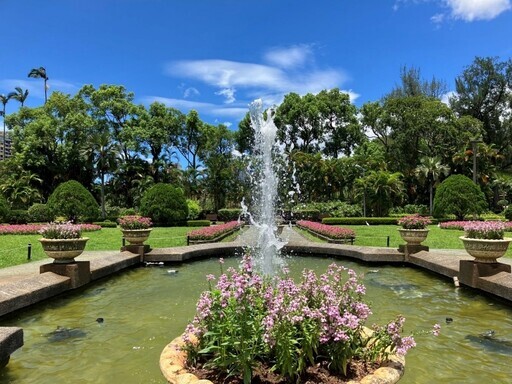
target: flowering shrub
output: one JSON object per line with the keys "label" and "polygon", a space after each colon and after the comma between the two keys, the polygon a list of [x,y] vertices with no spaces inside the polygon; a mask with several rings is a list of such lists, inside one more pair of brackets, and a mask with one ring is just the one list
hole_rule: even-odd
{"label": "flowering shrub", "polygon": [[129,215],[118,218],[118,222],[122,229],[132,230],[143,229],[147,229],[151,227],[152,223],[150,218],[136,215]]}
{"label": "flowering shrub", "polygon": [[354,359],[375,362],[383,362],[391,352],[404,356],[415,344],[413,336],[401,337],[404,320],[401,316],[384,326],[373,326],[374,333],[370,337],[364,330],[364,324],[371,312],[370,307],[362,300],[366,288],[359,282],[355,272],[335,264],[330,265],[326,273],[318,277],[313,271],[303,270],[301,282],[297,284],[286,273],[282,278],[266,279],[254,272],[251,259],[245,256],[239,271],[232,268],[218,278],[216,285],[212,287],[215,277],[211,275],[206,276],[211,288],[202,293],[197,305],[197,313],[194,319],[187,327],[183,337],[185,344],[183,349],[187,351],[188,363],[193,365],[202,364],[206,368],[212,368],[228,375],[241,375],[245,383],[250,383],[254,366],[260,362],[265,362],[288,381],[296,381],[308,366],[325,361],[331,371],[346,374],[349,362]]}
{"label": "flowering shrub", "polygon": [[191,231],[187,234],[190,240],[211,240],[216,238],[226,233],[241,227],[244,224],[237,221],[231,221],[226,223],[214,226],[206,227],[199,229]]}
{"label": "flowering shrub", "polygon": [[[0,225],[0,235],[26,235],[39,234],[41,229],[47,225],[41,224],[22,224],[20,225]],[[81,231],[84,232],[96,231],[101,230],[101,226],[97,225],[89,224],[80,224],[75,226],[80,227]]]}
{"label": "flowering shrub", "polygon": [[467,222],[464,226],[465,236],[469,238],[480,239],[490,239],[494,240],[499,239],[503,239],[505,228],[504,222],[494,221],[473,221]]}
{"label": "flowering shrub", "polygon": [[305,228],[314,232],[325,236],[332,239],[347,239],[355,237],[355,233],[353,230],[345,228],[327,225],[305,220],[301,220],[296,222],[297,226]]}
{"label": "flowering shrub", "polygon": [[[442,229],[447,229],[464,230],[464,227],[469,224],[474,222],[472,221],[452,221],[448,222],[440,223],[439,226]],[[512,231],[512,222],[508,221],[510,222],[501,222],[504,226],[504,231]]]}
{"label": "flowering shrub", "polygon": [[74,225],[70,223],[62,223],[64,224],[56,223],[51,223],[44,226],[37,232],[47,239],[77,239],[81,237],[81,229],[79,225]]}
{"label": "flowering shrub", "polygon": [[398,224],[402,226],[405,229],[425,229],[431,222],[430,218],[422,216],[421,217],[418,213],[413,215],[405,216],[398,220]]}

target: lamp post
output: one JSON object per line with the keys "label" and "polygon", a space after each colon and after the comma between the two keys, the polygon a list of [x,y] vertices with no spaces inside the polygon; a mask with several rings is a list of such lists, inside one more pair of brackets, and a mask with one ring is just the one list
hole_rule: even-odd
{"label": "lamp post", "polygon": [[473,181],[476,185],[477,181],[477,159],[476,161],[477,156],[477,152],[478,148],[477,145],[478,143],[482,143],[482,140],[480,139],[473,139],[472,141],[471,139],[473,158]]}

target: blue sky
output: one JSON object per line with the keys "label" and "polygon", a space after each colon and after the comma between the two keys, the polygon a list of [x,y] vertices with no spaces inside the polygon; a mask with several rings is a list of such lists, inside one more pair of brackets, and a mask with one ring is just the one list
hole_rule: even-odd
{"label": "blue sky", "polygon": [[[235,127],[247,111],[248,103],[260,97],[267,104],[279,103],[287,92],[303,94],[337,87],[348,92],[356,105],[378,100],[399,82],[400,68],[404,66],[419,68],[423,77],[444,80],[452,92],[455,79],[477,56],[497,56],[504,61],[512,57],[512,0],[206,0],[0,0],[0,24],[2,32],[0,51],[0,93],[6,94],[18,86],[29,90],[28,106],[42,105],[44,99],[42,80],[26,78],[32,68],[45,67],[49,77],[50,90],[73,94],[85,84],[120,84],[135,93],[135,102],[148,105],[155,99],[186,113],[191,109],[198,110],[202,119],[211,123],[228,123]],[[15,112],[20,104],[13,100],[7,104],[7,114]]]}

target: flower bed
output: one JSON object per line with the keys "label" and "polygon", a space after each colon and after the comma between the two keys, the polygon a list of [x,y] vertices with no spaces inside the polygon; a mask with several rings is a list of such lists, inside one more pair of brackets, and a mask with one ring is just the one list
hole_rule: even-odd
{"label": "flower bed", "polygon": [[[258,367],[262,364],[288,382],[300,381],[309,366],[328,367],[329,372],[350,378],[351,362],[367,362],[379,365],[387,360],[390,354],[405,355],[415,344],[412,336],[401,337],[404,321],[402,315],[383,326],[374,325],[372,334],[365,331],[364,324],[371,312],[370,307],[362,300],[366,290],[353,271],[333,263],[323,275],[317,276],[313,271],[303,270],[301,282],[297,283],[286,273],[282,278],[265,278],[253,270],[251,258],[245,256],[239,271],[230,268],[218,278],[212,275],[206,276],[211,288],[199,297],[195,319],[187,327],[180,350],[187,352],[188,367],[199,367],[205,364],[221,380],[227,376],[238,376],[245,383],[250,383]],[[440,328],[437,324],[432,333],[437,334]]]}
{"label": "flower bed", "polygon": [[226,223],[194,230],[188,233],[188,237],[189,241],[196,241],[194,242],[203,241],[215,241],[224,236],[242,227],[244,224],[237,221],[231,221]]}
{"label": "flower bed", "polygon": [[353,230],[341,227],[337,227],[304,220],[300,220],[295,224],[300,228],[304,229],[314,234],[323,236],[329,240],[339,241],[343,242],[352,241],[355,239],[355,233]]}
{"label": "flower bed", "polygon": [[[18,225],[0,225],[0,235],[29,235],[38,234],[41,229],[48,224],[20,224]],[[81,232],[88,232],[101,230],[101,226],[92,224],[78,224],[75,226],[80,227]]]}
{"label": "flower bed", "polygon": [[[463,228],[469,224],[476,222],[480,222],[478,221],[451,221],[447,222],[444,222],[439,224],[439,228],[443,229],[465,230]],[[512,231],[512,222],[508,221],[510,222],[501,222],[504,226],[504,231],[508,231],[506,232]]]}

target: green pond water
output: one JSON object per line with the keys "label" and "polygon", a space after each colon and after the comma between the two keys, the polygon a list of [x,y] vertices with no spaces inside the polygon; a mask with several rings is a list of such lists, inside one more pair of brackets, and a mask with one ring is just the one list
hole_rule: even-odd
{"label": "green pond water", "polygon": [[[209,273],[219,274],[218,260],[202,260],[176,266],[149,267],[130,270],[96,283],[89,287],[67,294],[0,319],[0,326],[19,326],[25,330],[25,346],[13,354],[8,365],[0,371],[0,384],[91,383],[166,383],[160,373],[158,364],[160,353],[167,343],[181,333],[194,314],[196,301],[201,291],[207,288],[205,275]],[[406,357],[406,372],[400,383],[508,383],[512,373],[512,308],[466,288],[455,288],[452,283],[420,270],[389,266],[360,264],[347,260],[296,257],[288,260],[291,272],[297,274],[306,267],[323,273],[330,263],[335,262],[365,274],[364,279],[367,289],[367,300],[371,302],[374,314],[369,323],[384,323],[402,313],[406,318],[406,333],[430,330],[435,322],[442,325],[441,335],[437,338],[425,333],[415,336],[418,345]],[[494,338],[482,338],[478,336],[491,329],[495,331]],[[226,265],[237,265],[238,259],[227,259]],[[452,318],[453,322],[446,324],[446,318]],[[171,274],[168,270],[177,270],[178,274]]]}

